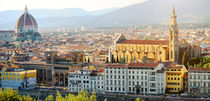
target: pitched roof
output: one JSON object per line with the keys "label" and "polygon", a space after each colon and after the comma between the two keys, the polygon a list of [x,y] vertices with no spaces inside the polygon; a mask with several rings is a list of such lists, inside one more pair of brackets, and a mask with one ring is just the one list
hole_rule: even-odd
{"label": "pitched roof", "polygon": [[210,71],[210,68],[205,68],[199,67],[201,68],[197,67],[192,67],[188,69],[190,70],[188,71]]}
{"label": "pitched roof", "polygon": [[130,67],[153,67],[154,68],[158,66],[158,63],[131,63],[127,66]]}
{"label": "pitched roof", "polygon": [[159,44],[164,45],[169,45],[169,41],[167,40],[124,40],[118,43],[119,44],[143,44],[156,45],[161,45]]}
{"label": "pitched roof", "polygon": [[158,63],[132,63],[128,64],[109,64],[104,67],[117,67],[115,68],[119,67],[123,67],[125,68],[128,67],[132,67],[130,68],[135,67],[150,67],[154,68],[158,66]]}
{"label": "pitched roof", "polygon": [[106,65],[104,66],[106,67],[128,67],[128,64],[108,64]]}

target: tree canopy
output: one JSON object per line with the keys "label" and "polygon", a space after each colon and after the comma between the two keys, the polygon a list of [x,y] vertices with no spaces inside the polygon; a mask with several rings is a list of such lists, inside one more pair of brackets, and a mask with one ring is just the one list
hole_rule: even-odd
{"label": "tree canopy", "polygon": [[210,68],[210,57],[195,57],[197,58],[193,58],[189,60],[187,64],[189,68],[190,67],[199,67],[206,68]]}

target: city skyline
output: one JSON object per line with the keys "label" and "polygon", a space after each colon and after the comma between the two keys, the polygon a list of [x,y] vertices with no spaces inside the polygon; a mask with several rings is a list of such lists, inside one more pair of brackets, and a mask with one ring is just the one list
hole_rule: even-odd
{"label": "city skyline", "polygon": [[[75,1],[71,0],[54,0],[48,1],[34,0],[0,1],[0,8],[9,9],[21,7],[21,10],[15,10],[0,12],[0,101],[40,101],[44,100],[49,101],[143,101],[152,101],[156,100],[165,101],[174,100],[193,101],[201,101],[210,100],[210,21],[209,8],[210,0],[175,0],[157,0],[99,0],[79,0]],[[95,9],[99,10],[97,11],[85,11]],[[72,8],[64,9],[67,6]],[[119,7],[117,8],[110,8],[111,7]]]}

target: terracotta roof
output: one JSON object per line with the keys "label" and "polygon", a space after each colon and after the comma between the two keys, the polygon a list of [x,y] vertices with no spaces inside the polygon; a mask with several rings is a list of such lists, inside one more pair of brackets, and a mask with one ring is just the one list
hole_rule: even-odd
{"label": "terracotta roof", "polygon": [[105,67],[128,67],[128,64],[107,64],[109,65],[105,65]]}
{"label": "terracotta roof", "polygon": [[131,63],[127,66],[130,67],[153,67],[154,68],[158,66],[158,63]]}
{"label": "terracotta roof", "polygon": [[16,23],[16,28],[19,26],[32,26],[36,28],[38,27],[37,24],[36,20],[35,19],[32,15],[28,13],[25,13],[21,15],[18,19]]}
{"label": "terracotta roof", "polygon": [[171,65],[175,63],[172,62],[160,62],[163,63],[165,67],[169,67]]}
{"label": "terracotta roof", "polygon": [[118,43],[119,44],[144,44],[157,45],[161,45],[159,44],[164,45],[169,45],[169,41],[167,40],[124,40]]}
{"label": "terracotta roof", "polygon": [[166,68],[170,69],[174,69],[172,68],[177,69],[182,69],[184,67],[182,66],[170,66]]}
{"label": "terracotta roof", "polygon": [[73,50],[85,50],[89,48],[89,46],[81,45],[77,45],[75,46],[71,46],[66,49]]}
{"label": "terracotta roof", "polygon": [[206,68],[198,67],[192,67],[188,69],[190,70],[188,71],[210,71],[210,68]]}
{"label": "terracotta roof", "polygon": [[95,62],[90,62],[91,65],[105,65],[103,63]]}
{"label": "terracotta roof", "polygon": [[150,67],[154,68],[158,66],[158,63],[132,63],[128,64],[109,64],[104,67],[117,67],[115,68],[120,67],[126,67],[124,68],[129,67]]}

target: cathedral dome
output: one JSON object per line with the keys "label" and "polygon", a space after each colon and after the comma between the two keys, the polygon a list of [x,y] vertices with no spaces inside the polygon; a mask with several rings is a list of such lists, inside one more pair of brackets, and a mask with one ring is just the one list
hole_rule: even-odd
{"label": "cathedral dome", "polygon": [[28,11],[27,7],[25,7],[25,11],[24,12],[18,19],[16,23],[15,28],[14,39],[17,41],[23,41],[30,40],[34,41],[36,40],[41,41],[42,39],[41,35],[38,31],[38,25],[35,19],[32,15],[28,13]]}
{"label": "cathedral dome", "polygon": [[37,23],[35,19],[32,15],[28,13],[28,10],[26,6],[25,11],[18,19],[16,23],[15,29],[16,33],[24,31],[30,31],[28,30],[33,31],[37,32],[38,28],[38,27]]}

